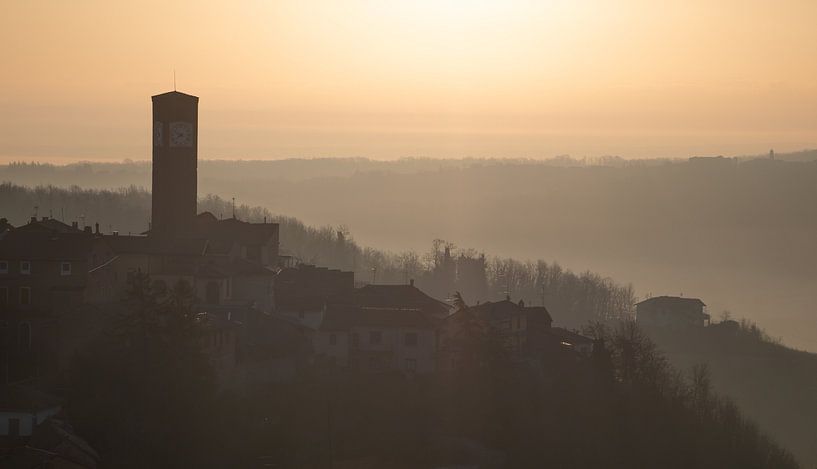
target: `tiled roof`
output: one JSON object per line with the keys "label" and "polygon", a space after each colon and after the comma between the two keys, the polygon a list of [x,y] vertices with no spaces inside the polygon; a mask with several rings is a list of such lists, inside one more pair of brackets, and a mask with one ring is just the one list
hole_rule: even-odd
{"label": "tiled roof", "polygon": [[198,268],[196,273],[202,277],[221,278],[232,276],[250,275],[257,276],[275,276],[275,270],[245,259],[237,258],[235,259],[221,259],[201,264]]}
{"label": "tiled roof", "polygon": [[200,256],[204,254],[207,246],[207,240],[203,239],[186,239],[145,236],[104,235],[103,239],[110,247],[115,254],[142,254],[165,255],[194,256]]}
{"label": "tiled roof", "polygon": [[509,300],[503,300],[496,302],[487,302],[470,307],[476,314],[488,320],[499,320],[512,315],[525,314],[540,314],[545,315],[548,321],[552,321],[551,315],[544,306],[526,306],[515,303]]}
{"label": "tiled roof", "polygon": [[555,338],[561,341],[569,343],[572,345],[583,344],[592,344],[594,341],[590,338],[569,330],[557,327],[550,328],[550,334]]}
{"label": "tiled roof", "polygon": [[317,296],[290,296],[286,297],[276,297],[276,309],[279,311],[297,312],[298,311],[320,311],[327,302],[324,298]]}
{"label": "tiled roof", "polygon": [[705,303],[701,300],[697,298],[691,298],[667,296],[658,296],[656,297],[652,297],[637,303],[637,305],[646,304],[659,304],[668,306],[677,305],[684,305],[693,304],[698,305],[705,306]]}
{"label": "tiled roof", "polygon": [[452,306],[431,297],[412,285],[399,284],[395,285],[389,285],[375,284],[356,289],[350,294],[337,299],[337,302],[344,302],[366,307],[414,309],[437,315],[447,314]]}
{"label": "tiled roof", "polygon": [[236,328],[242,325],[231,317],[228,320],[228,315],[220,312],[216,312],[210,307],[203,309],[208,309],[207,311],[196,314],[196,321],[204,327],[206,328],[220,330]]}
{"label": "tiled roof", "polygon": [[265,244],[270,238],[278,233],[278,224],[272,223],[252,223],[243,221],[233,218],[218,220],[209,212],[205,212],[198,215],[196,219],[196,231],[199,237],[206,238],[215,242],[237,242],[244,245],[258,245]]}
{"label": "tiled roof", "polygon": [[425,329],[433,328],[433,324],[420,310],[410,309],[376,308],[345,305],[332,305],[326,309],[320,330],[347,330],[351,327],[359,326],[382,327],[407,327]]}
{"label": "tiled roof", "polygon": [[73,227],[58,220],[51,218],[43,218],[43,219],[30,222],[15,229],[25,231],[46,231],[62,233],[80,233],[83,231]]}
{"label": "tiled roof", "polygon": [[161,99],[174,98],[178,98],[193,99],[198,100],[199,98],[195,96],[180,92],[174,90],[174,91],[167,92],[152,96],[152,100],[157,98]]}
{"label": "tiled roof", "polygon": [[93,242],[93,235],[81,232],[75,233],[58,233],[47,231],[25,231],[17,229],[6,232],[0,240],[0,259],[47,260],[86,260]]}

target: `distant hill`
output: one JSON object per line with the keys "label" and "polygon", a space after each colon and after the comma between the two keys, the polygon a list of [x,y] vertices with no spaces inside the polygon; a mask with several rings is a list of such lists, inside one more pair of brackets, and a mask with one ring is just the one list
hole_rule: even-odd
{"label": "distant hill", "polygon": [[713,386],[718,392],[731,397],[745,413],[794,453],[803,467],[817,467],[817,355],[790,349],[771,340],[758,328],[750,323],[745,322],[739,326],[732,328],[717,325],[703,329],[673,330],[648,330],[649,335],[677,369],[687,369],[696,364],[705,363],[709,366]]}

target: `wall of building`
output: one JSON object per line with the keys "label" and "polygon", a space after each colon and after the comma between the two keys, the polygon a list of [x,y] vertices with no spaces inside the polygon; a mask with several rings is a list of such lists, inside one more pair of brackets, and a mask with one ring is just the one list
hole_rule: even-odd
{"label": "wall of building", "polygon": [[[356,356],[358,369],[365,371],[377,371],[390,370],[411,371],[419,373],[433,372],[435,368],[435,336],[433,330],[412,328],[370,327],[357,326],[350,329],[350,355]],[[406,345],[405,339],[407,334],[417,334],[417,345]],[[380,343],[371,343],[371,332],[379,332],[381,337]],[[374,366],[370,363],[372,358],[382,361],[378,366]],[[407,360],[414,360],[414,370],[409,369]],[[357,334],[357,345],[354,339]]]}
{"label": "wall of building", "polygon": [[232,278],[232,286],[231,299],[238,300],[249,300],[255,302],[257,308],[265,312],[271,311],[273,306],[273,277],[265,275],[251,276],[247,275],[237,276]]}
{"label": "wall of building", "polygon": [[[344,331],[320,331],[313,337],[313,345],[316,355],[325,357],[340,367],[347,367],[349,364],[349,356],[350,346],[348,333]],[[331,343],[334,335],[334,344]]]}

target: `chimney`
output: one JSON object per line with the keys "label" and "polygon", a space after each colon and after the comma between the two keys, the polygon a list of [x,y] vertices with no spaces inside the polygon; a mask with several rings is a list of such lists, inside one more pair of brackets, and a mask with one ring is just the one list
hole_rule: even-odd
{"label": "chimney", "polygon": [[112,231],[112,235],[114,236],[118,236],[119,234],[119,232],[115,230],[116,231]]}
{"label": "chimney", "polygon": [[89,226],[85,226],[84,228],[84,232],[90,234],[92,233],[92,228]]}
{"label": "chimney", "polygon": [[99,222],[95,223],[95,232],[96,234],[100,234],[99,227],[99,223],[97,223]]}
{"label": "chimney", "polygon": [[414,280],[412,277],[409,282],[410,286],[414,287]]}
{"label": "chimney", "polygon": [[36,216],[32,216],[30,220],[30,223],[33,223],[37,221],[37,220]]}
{"label": "chimney", "polygon": [[72,228],[74,229],[78,229],[78,223],[77,221],[73,221],[72,224]]}

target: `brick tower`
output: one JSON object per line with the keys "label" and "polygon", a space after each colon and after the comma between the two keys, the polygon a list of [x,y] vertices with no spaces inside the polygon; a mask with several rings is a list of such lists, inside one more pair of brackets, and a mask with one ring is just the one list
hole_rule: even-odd
{"label": "brick tower", "polygon": [[151,234],[157,236],[183,237],[191,233],[197,212],[197,169],[198,97],[173,91],[152,97],[153,111],[152,198],[152,211]]}

